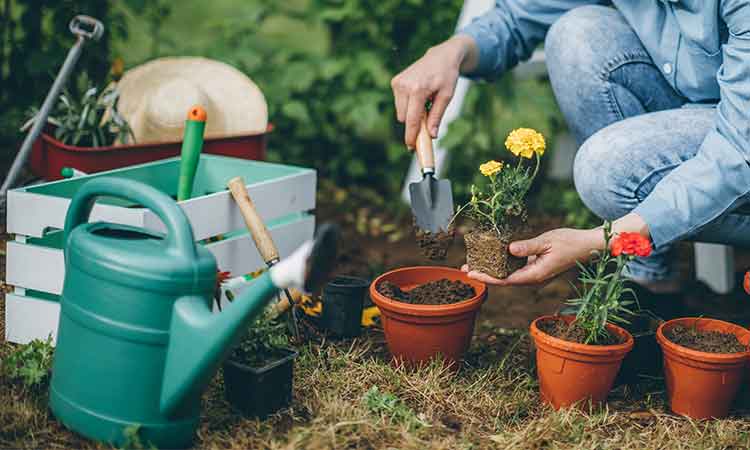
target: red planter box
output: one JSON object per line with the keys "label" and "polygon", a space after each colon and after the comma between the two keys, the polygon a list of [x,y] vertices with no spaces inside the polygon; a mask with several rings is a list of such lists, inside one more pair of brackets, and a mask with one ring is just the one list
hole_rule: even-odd
{"label": "red planter box", "polygon": [[[147,162],[178,156],[181,149],[182,142],[144,143],[93,148],[72,146],[64,144],[46,132],[52,131],[47,129],[33,145],[30,161],[32,173],[49,181],[62,179],[60,172],[63,167],[71,167],[87,173],[94,173]],[[266,132],[258,134],[209,138],[204,141],[203,153],[255,160],[265,159],[266,138],[273,128],[272,124],[269,124]]]}

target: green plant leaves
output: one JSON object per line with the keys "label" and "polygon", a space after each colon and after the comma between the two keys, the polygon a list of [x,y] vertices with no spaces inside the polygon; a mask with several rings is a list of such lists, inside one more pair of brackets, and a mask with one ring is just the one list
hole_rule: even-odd
{"label": "green plant leaves", "polygon": [[32,389],[39,389],[43,388],[48,380],[52,364],[54,349],[52,346],[52,338],[49,337],[44,341],[36,339],[27,344],[20,345],[10,354],[5,358],[2,364],[2,371],[5,376],[20,382],[27,388]]}

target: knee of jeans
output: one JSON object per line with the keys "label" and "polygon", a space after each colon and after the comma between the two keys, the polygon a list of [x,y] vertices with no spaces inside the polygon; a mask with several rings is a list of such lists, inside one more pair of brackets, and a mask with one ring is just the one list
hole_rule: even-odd
{"label": "knee of jeans", "polygon": [[626,189],[623,187],[627,184],[623,178],[623,171],[618,169],[618,152],[610,146],[601,131],[585,141],[578,151],[574,163],[574,182],[579,195],[586,206],[599,217],[605,220],[613,220],[623,216],[629,212]]}
{"label": "knee of jeans", "polygon": [[545,41],[545,53],[546,61],[549,67],[578,69],[590,67],[592,71],[600,70],[601,66],[598,61],[599,53],[593,44],[597,40],[606,39],[609,34],[608,29],[617,13],[612,8],[595,5],[588,5],[575,8],[562,15],[549,29]]}

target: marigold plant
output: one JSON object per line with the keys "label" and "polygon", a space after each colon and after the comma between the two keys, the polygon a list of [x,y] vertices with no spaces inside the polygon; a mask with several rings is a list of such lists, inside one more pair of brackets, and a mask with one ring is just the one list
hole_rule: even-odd
{"label": "marigold plant", "polygon": [[[595,252],[593,264],[589,266],[578,263],[581,274],[579,279],[583,285],[581,290],[574,286],[578,298],[568,300],[568,304],[578,308],[575,323],[587,331],[586,344],[595,344],[607,336],[606,323],[611,322],[628,323],[624,316],[631,313],[630,306],[637,300],[633,290],[625,287],[625,278],[623,278],[623,271],[628,263],[638,257],[646,257],[651,254],[652,248],[650,241],[639,234],[624,232],[613,236],[610,222],[605,222],[603,229],[607,251]],[[623,299],[624,294],[630,294],[634,300]]]}
{"label": "marigold plant", "polygon": [[[509,226],[512,219],[524,216],[526,209],[524,200],[539,170],[540,160],[546,148],[545,140],[542,134],[532,129],[526,128],[520,128],[511,132],[505,141],[506,149],[518,158],[517,164],[505,164],[499,161],[492,160],[480,165],[479,172],[489,180],[485,187],[471,186],[471,199],[457,211],[456,217],[464,211],[482,228],[493,230],[500,234],[510,231]],[[535,164],[533,168],[524,161],[535,157]]]}

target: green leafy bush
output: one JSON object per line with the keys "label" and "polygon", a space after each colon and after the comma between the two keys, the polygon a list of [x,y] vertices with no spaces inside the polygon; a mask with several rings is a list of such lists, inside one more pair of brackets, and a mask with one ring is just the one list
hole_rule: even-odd
{"label": "green leafy bush", "polygon": [[27,344],[17,346],[2,362],[2,370],[5,376],[19,382],[28,389],[34,389],[43,387],[48,381],[52,364],[54,351],[52,344],[52,338],[49,337],[44,341],[36,339]]}
{"label": "green leafy bush", "polygon": [[551,215],[558,215],[563,217],[563,226],[581,229],[592,228],[600,224],[599,218],[584,204],[571,182],[547,182],[540,191],[535,206],[536,212]]}
{"label": "green leafy bush", "polygon": [[324,177],[334,178],[340,185],[365,184],[378,187],[384,193],[397,193],[410,158],[403,142],[403,128],[396,123],[390,80],[396,73],[421,55],[427,48],[451,35],[462,2],[455,0],[411,1],[383,0],[312,1],[287,3],[269,0],[258,0],[259,7],[252,16],[229,19],[217,26],[219,38],[214,40],[216,46],[207,53],[231,63],[251,75],[264,92],[269,102],[270,116],[276,128],[270,139],[270,158],[316,167]]}

